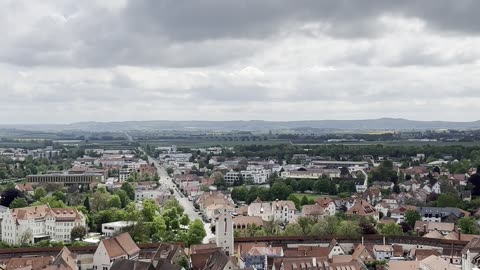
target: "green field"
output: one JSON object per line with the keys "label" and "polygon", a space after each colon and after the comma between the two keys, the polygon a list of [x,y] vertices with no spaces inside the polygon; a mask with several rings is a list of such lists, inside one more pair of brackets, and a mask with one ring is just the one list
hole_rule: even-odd
{"label": "green field", "polygon": [[287,140],[271,140],[263,141],[265,140],[259,141],[234,141],[212,140],[197,140],[191,139],[193,140],[149,140],[135,141],[143,145],[148,144],[155,147],[160,146],[164,146],[177,145],[178,147],[199,148],[205,147],[216,146],[231,147],[239,145],[274,145],[291,143]]}
{"label": "green field", "polygon": [[300,193],[294,193],[294,194],[300,201],[305,195],[309,200],[311,199],[316,200],[321,197],[336,197],[331,195],[317,194]]}

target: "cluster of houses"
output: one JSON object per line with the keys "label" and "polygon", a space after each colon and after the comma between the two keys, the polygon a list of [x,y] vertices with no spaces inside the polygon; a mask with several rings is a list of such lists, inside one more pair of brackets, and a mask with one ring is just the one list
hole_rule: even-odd
{"label": "cluster of houses", "polygon": [[60,156],[60,150],[55,149],[51,146],[47,146],[46,148],[42,149],[32,149],[34,150],[19,148],[0,148],[0,157],[7,158],[16,161],[24,161],[28,156],[34,159],[41,158],[53,159]]}

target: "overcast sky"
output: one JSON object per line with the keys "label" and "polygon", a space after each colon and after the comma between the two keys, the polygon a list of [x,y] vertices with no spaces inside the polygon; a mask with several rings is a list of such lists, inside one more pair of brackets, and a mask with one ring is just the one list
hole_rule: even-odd
{"label": "overcast sky", "polygon": [[467,121],[480,119],[480,1],[476,0],[247,0],[71,0],[0,0],[0,123],[68,123],[80,121],[165,120],[278,120],[357,119],[397,117],[419,120],[442,120]]}

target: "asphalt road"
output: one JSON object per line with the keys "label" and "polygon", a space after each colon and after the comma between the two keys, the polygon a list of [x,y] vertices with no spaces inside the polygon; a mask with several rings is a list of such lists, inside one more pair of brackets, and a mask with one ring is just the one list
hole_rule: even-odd
{"label": "asphalt road", "polygon": [[175,185],[172,178],[168,175],[165,168],[159,164],[157,160],[149,156],[149,164],[154,163],[160,178],[159,182],[161,187],[174,190],[174,196],[179,202],[181,206],[185,209],[185,213],[189,216],[190,220],[200,219],[204,224],[205,231],[207,232],[207,236],[203,239],[203,243],[209,243],[210,239],[214,238],[215,236],[211,231],[211,223],[205,223],[202,219],[199,213],[195,212],[194,205],[193,207],[193,202],[189,201],[187,197],[186,197],[181,193],[179,191]]}

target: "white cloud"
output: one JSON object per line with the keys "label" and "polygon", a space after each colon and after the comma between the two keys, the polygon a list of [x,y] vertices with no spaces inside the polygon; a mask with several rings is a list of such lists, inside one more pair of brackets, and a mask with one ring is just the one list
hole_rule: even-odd
{"label": "white cloud", "polygon": [[[305,7],[275,5],[273,0],[259,4],[258,10],[244,18],[238,17],[218,16],[223,4],[215,11],[207,10],[212,0],[194,15],[179,1],[162,1],[165,6],[143,0],[138,2],[118,1],[32,1],[11,0],[0,3],[0,31],[5,34],[0,45],[0,123],[65,123],[90,120],[146,120],[150,119],[197,120],[264,119],[269,120],[348,119],[394,117],[428,120],[477,120],[478,116],[469,109],[480,102],[480,69],[480,38],[474,29],[453,22],[430,15],[420,16],[410,8],[416,4],[389,7],[372,0],[353,16],[346,10],[322,2],[323,7],[338,11],[338,18],[326,14],[313,14]],[[169,7],[183,16],[184,23],[173,17],[157,18],[144,8],[152,4],[152,9]],[[209,12],[214,12],[221,21],[207,19]],[[260,9],[275,6],[273,15]],[[453,12],[471,14],[463,6]],[[132,21],[133,14],[139,16],[143,11],[145,15]]]}

